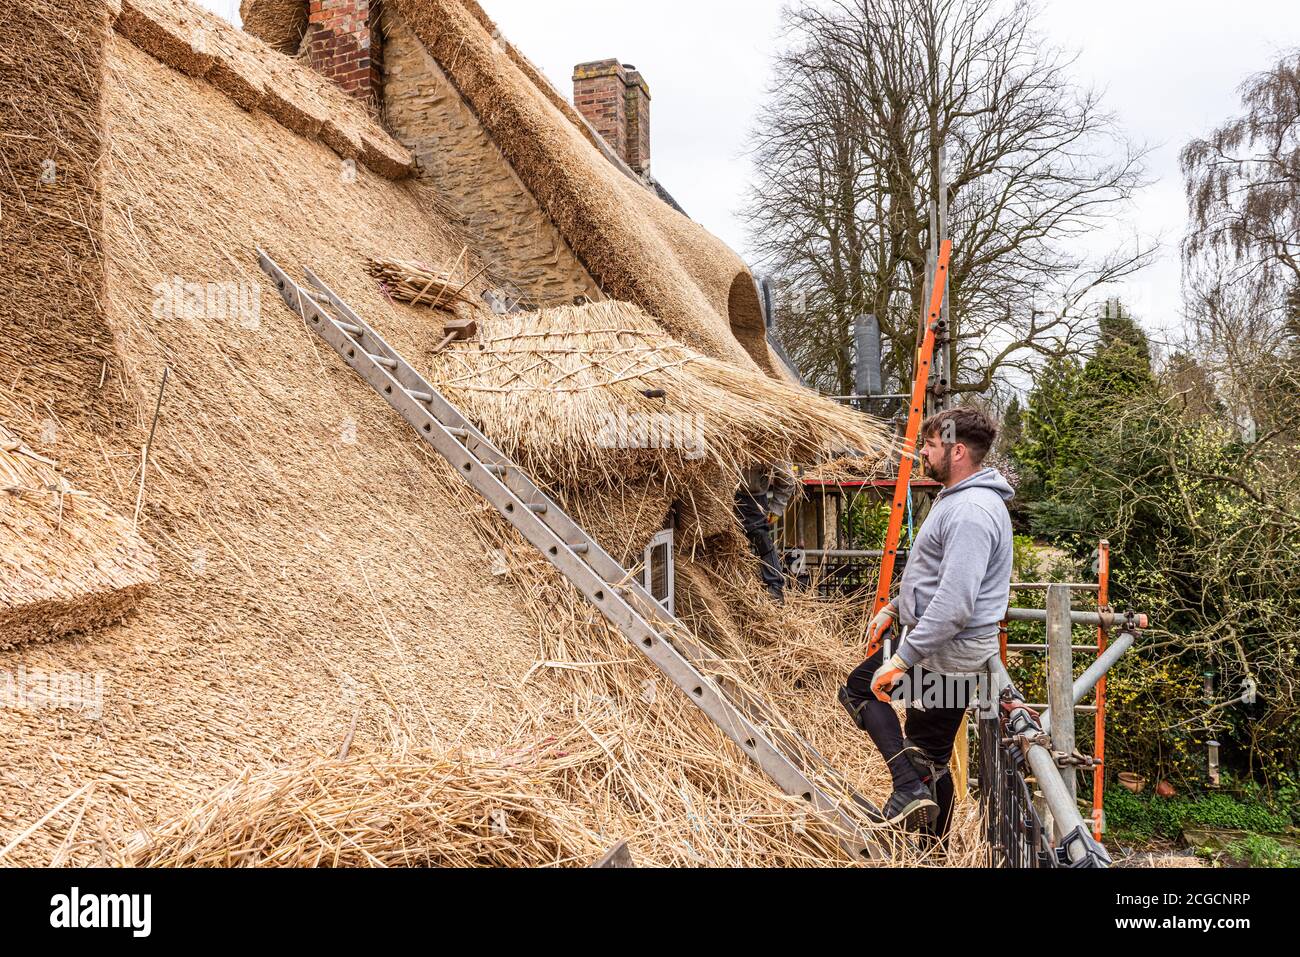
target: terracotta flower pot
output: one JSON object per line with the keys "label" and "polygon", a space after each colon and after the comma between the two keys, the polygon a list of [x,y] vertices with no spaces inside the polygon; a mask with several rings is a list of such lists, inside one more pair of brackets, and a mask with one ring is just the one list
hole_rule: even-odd
{"label": "terracotta flower pot", "polygon": [[1131,772],[1120,772],[1118,775],[1118,781],[1121,786],[1135,794],[1142,792],[1146,786],[1147,780],[1143,775]]}

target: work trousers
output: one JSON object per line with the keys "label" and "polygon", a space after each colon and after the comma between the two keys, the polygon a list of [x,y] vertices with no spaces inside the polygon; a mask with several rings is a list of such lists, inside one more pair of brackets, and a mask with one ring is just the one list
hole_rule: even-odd
{"label": "work trousers", "polygon": [[[910,671],[902,689],[908,700],[905,729],[907,744],[919,749],[936,769],[946,769],[951,759],[956,737],[967,709],[977,698],[975,677],[945,676],[918,667]],[[884,661],[883,648],[853,672],[847,682],[849,700],[858,710],[864,729],[887,762],[895,788],[931,784],[904,754],[904,730],[893,704],[879,701],[871,691],[872,678]],[[954,803],[954,789],[951,774],[937,775],[933,787],[939,810],[933,831],[940,838],[946,837],[950,828]]]}
{"label": "work trousers", "polygon": [[761,578],[773,598],[779,601],[783,598],[784,586],[784,576],[767,517],[768,513],[766,505],[767,493],[762,493],[762,502],[742,484],[735,496],[737,514],[753,551],[759,560]]}

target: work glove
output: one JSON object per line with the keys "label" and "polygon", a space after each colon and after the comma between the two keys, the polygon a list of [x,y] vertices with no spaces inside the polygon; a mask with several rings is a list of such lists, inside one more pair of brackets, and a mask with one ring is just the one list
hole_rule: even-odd
{"label": "work glove", "polygon": [[888,704],[891,700],[891,692],[908,671],[907,666],[896,653],[883,664],[875,673],[872,680],[872,690],[878,700]]}
{"label": "work glove", "polygon": [[885,633],[893,626],[897,613],[895,608],[892,604],[888,604],[876,614],[868,625],[866,638],[869,655],[874,652],[870,650],[878,647],[883,641]]}

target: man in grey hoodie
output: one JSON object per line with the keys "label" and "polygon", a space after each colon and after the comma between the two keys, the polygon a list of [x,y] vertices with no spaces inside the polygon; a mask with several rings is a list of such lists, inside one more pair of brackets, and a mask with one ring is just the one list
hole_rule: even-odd
{"label": "man in grey hoodie", "polygon": [[[906,631],[893,654],[886,660],[883,650],[852,673],[839,698],[860,728],[868,733],[889,764],[894,789],[884,811],[887,818],[900,822],[918,815],[942,839],[952,823],[953,786],[947,770],[955,739],[985,663],[999,651],[998,628],[1008,609],[1013,547],[1012,530],[1006,505],[1015,492],[996,470],[981,466],[996,437],[996,426],[978,409],[960,408],[935,415],[921,427],[924,444],[919,453],[926,472],[944,486],[916,538],[903,573],[898,598],[871,621],[868,638],[900,623]],[[906,739],[890,700],[894,697],[908,701]]]}

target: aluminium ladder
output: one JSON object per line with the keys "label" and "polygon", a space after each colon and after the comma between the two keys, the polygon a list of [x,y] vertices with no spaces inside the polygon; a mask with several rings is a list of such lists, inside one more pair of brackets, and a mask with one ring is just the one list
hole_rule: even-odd
{"label": "aluminium ladder", "polygon": [[809,811],[830,824],[842,848],[855,860],[882,860],[913,842],[901,830],[886,826],[878,809],[859,794],[822,756],[756,695],[727,676],[724,662],[697,642],[687,627],[653,599],[643,586],[526,475],[310,270],[303,269],[312,289],[299,285],[264,251],[258,250],[260,267],[274,280],[283,300],[417,431],[418,435],[437,452],[549,561],[579,592],[787,794],[803,799]]}

